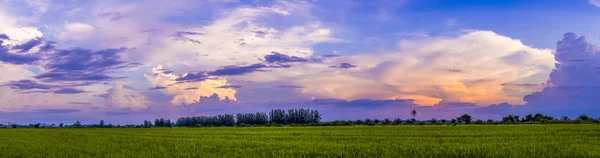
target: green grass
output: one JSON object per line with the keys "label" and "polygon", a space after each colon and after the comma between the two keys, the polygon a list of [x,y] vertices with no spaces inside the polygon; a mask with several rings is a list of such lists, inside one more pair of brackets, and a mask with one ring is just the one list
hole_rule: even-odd
{"label": "green grass", "polygon": [[360,126],[338,127],[268,127],[246,128],[178,128],[120,129],[0,129],[0,157],[600,157],[600,125],[539,125],[498,125],[420,126]]}

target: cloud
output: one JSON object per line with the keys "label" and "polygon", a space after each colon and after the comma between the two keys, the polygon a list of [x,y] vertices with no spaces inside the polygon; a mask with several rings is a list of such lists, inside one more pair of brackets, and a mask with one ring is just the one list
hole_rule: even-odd
{"label": "cloud", "polygon": [[[29,43],[31,42],[29,42],[18,45],[13,47],[13,46],[6,44],[5,46],[5,43],[7,43],[11,41],[10,37],[5,34],[0,34],[3,38],[0,38],[0,62],[3,62],[11,64],[32,64],[41,59],[37,56],[33,54],[24,54],[21,52],[27,51],[34,47],[34,46],[38,44],[38,42]],[[19,49],[21,53],[12,53],[11,50],[14,49]],[[36,40],[30,40],[33,41],[38,41]],[[20,43],[15,43],[18,44]]]}
{"label": "cloud", "polygon": [[551,50],[534,48],[524,45],[521,41],[503,36],[490,31],[475,31],[456,37],[432,37],[424,39],[405,40],[399,41],[399,47],[397,52],[362,55],[341,56],[324,60],[323,64],[334,63],[354,63],[362,66],[347,70],[323,70],[321,66],[311,65],[299,65],[286,71],[291,72],[274,71],[269,74],[278,73],[284,73],[281,78],[287,83],[297,85],[307,85],[303,89],[297,91],[306,96],[317,98],[335,98],[352,100],[357,99],[414,99],[417,104],[424,105],[433,105],[441,101],[450,102],[471,102],[480,105],[487,105],[502,102],[522,104],[522,96],[538,90],[543,87],[521,87],[517,89],[504,88],[506,84],[537,84],[545,82],[555,62]]}
{"label": "cloud", "polygon": [[107,95],[105,102],[104,107],[114,109],[119,109],[142,110],[147,108],[146,104],[148,103],[148,102],[145,97],[145,96],[138,94],[134,92],[127,92],[125,88],[120,84],[116,83],[113,88],[109,89]]}
{"label": "cloud", "polygon": [[338,66],[330,66],[330,68],[344,68],[342,69],[353,68],[357,66],[355,65],[353,65],[349,63],[342,63]]}
{"label": "cloud", "polygon": [[77,109],[44,109],[40,110],[37,110],[37,112],[44,113],[56,114],[59,113],[70,113],[81,112],[81,110]]}
{"label": "cloud", "polygon": [[589,0],[589,3],[597,7],[600,7],[600,0]]}
{"label": "cloud", "polygon": [[61,33],[59,37],[60,39],[75,40],[80,40],[88,38],[94,33],[95,29],[94,27],[88,24],[83,23],[79,22],[75,22],[73,23],[69,23],[65,24],[65,31]]}
{"label": "cloud", "polygon": [[[167,87],[159,91],[166,95],[172,97],[171,104],[176,106],[184,104],[190,104],[202,102],[202,97],[209,97],[216,93],[222,100],[228,99],[232,100],[236,100],[235,93],[236,95],[236,90],[231,87],[225,87],[230,85],[225,79],[221,78],[194,74],[189,74],[177,75],[173,73],[164,73],[168,71],[160,65],[152,69],[152,75],[144,74],[145,78],[149,81],[152,86],[157,87]],[[183,81],[194,81],[192,82],[181,82]],[[212,79],[205,79],[210,78]]]}
{"label": "cloud", "polygon": [[265,57],[266,62],[271,63],[280,63],[297,62],[308,62],[309,60],[307,59],[295,56],[291,56],[283,54],[281,54],[277,52],[273,52],[270,54],[265,56],[264,59]]}
{"label": "cloud", "polygon": [[316,99],[311,101],[312,103],[339,106],[340,108],[353,107],[369,108],[374,109],[380,106],[388,105],[411,106],[416,106],[418,105],[414,104],[413,100],[400,99],[390,100],[374,100],[366,99],[352,100],[330,99]]}
{"label": "cloud", "polygon": [[[12,65],[0,63],[0,72],[3,72],[0,76],[0,102],[0,111],[27,111],[58,108],[71,108],[84,109],[89,107],[85,106],[72,107],[68,102],[84,102],[93,101],[94,99],[88,96],[90,95],[85,93],[67,94],[61,94],[51,93],[51,91],[58,90],[64,87],[52,85],[43,84],[29,79],[35,74],[19,65]],[[34,92],[36,91],[44,91],[48,93],[26,93],[29,92]]]}
{"label": "cloud", "polygon": [[1,86],[6,86],[10,87],[14,89],[24,90],[37,89],[48,90],[54,88],[58,87],[57,86],[42,84],[36,82],[31,80],[20,80],[18,81],[11,81],[6,84],[5,84]]}
{"label": "cloud", "polygon": [[280,88],[284,88],[299,89],[304,88],[304,86],[296,85],[281,85],[276,87]]}
{"label": "cloud", "polygon": [[153,87],[148,90],[155,90],[164,89],[168,87],[157,86],[155,87]]}
{"label": "cloud", "polygon": [[[150,46],[151,52],[143,57],[143,62],[156,65],[160,64],[174,66],[178,65],[185,67],[175,70],[185,72],[192,68],[196,70],[218,70],[212,75],[234,75],[257,71],[257,67],[265,67],[261,65],[252,65],[258,63],[263,63],[262,59],[267,60],[265,66],[277,66],[270,62],[293,62],[306,61],[313,53],[312,46],[318,43],[327,42],[336,42],[340,40],[331,37],[332,33],[330,29],[325,28],[317,21],[296,21],[293,26],[275,27],[281,23],[268,23],[260,19],[267,18],[279,18],[284,17],[281,22],[299,16],[310,16],[308,3],[297,3],[280,1],[271,6],[265,7],[239,7],[217,14],[217,18],[208,24],[200,27],[192,27],[174,31],[167,39],[157,42]],[[224,69],[223,65],[236,65]],[[221,71],[236,71],[231,73]]]}
{"label": "cloud", "polygon": [[231,88],[242,88],[242,86],[240,85],[223,85],[225,86],[220,86],[215,88],[226,88],[224,89]]}
{"label": "cloud", "polygon": [[125,62],[120,59],[120,53],[126,51],[126,49],[109,49],[98,51],[94,51],[83,49],[73,49],[69,50],[60,50],[51,54],[46,58],[46,63],[42,66],[48,71],[34,77],[45,82],[57,82],[80,81],[93,82],[110,81],[122,78],[118,77],[107,76],[111,71],[138,66],[138,64]]}
{"label": "cloud", "polygon": [[53,91],[54,93],[59,94],[71,94],[86,93],[87,91],[79,89],[73,88],[63,88]]}
{"label": "cloud", "polygon": [[549,75],[548,86],[541,91],[533,93],[524,97],[527,106],[543,111],[558,113],[585,113],[600,109],[597,105],[600,100],[597,96],[600,92],[600,82],[596,82],[600,79],[600,47],[589,43],[584,36],[579,36],[573,33],[566,33],[561,41],[558,42],[555,57],[557,63],[554,69]]}

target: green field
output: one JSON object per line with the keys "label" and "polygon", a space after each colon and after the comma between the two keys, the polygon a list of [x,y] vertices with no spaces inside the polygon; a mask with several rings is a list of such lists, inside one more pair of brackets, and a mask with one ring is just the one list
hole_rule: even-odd
{"label": "green field", "polygon": [[567,125],[539,125],[470,125],[448,126],[437,125],[417,126],[359,126],[337,127],[296,127],[216,128],[140,128],[106,129],[0,129],[0,157],[196,157],[600,157],[600,125],[593,124]]}

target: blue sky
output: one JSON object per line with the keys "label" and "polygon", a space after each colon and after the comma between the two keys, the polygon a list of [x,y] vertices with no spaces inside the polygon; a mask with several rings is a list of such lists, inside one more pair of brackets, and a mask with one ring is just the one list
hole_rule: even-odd
{"label": "blue sky", "polygon": [[327,119],[346,119],[388,117],[407,117],[410,109],[420,109],[423,118],[450,118],[462,113],[470,113],[483,119],[498,118],[503,115],[542,112],[558,116],[585,113],[597,117],[597,92],[599,75],[600,31],[600,1],[594,0],[418,0],[346,1],[342,0],[280,1],[245,0],[213,1],[70,1],[0,0],[0,73],[0,93],[0,121],[25,122],[58,122],[80,120],[93,122],[103,119],[117,123],[134,123],[159,117],[175,118],[180,116],[262,111],[277,108],[307,107],[324,111]]}

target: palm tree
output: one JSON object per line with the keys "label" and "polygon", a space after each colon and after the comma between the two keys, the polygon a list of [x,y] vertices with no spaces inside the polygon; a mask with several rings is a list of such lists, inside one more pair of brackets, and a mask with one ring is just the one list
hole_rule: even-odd
{"label": "palm tree", "polygon": [[416,110],[414,109],[413,109],[410,114],[411,114],[412,117],[415,118],[417,114]]}

